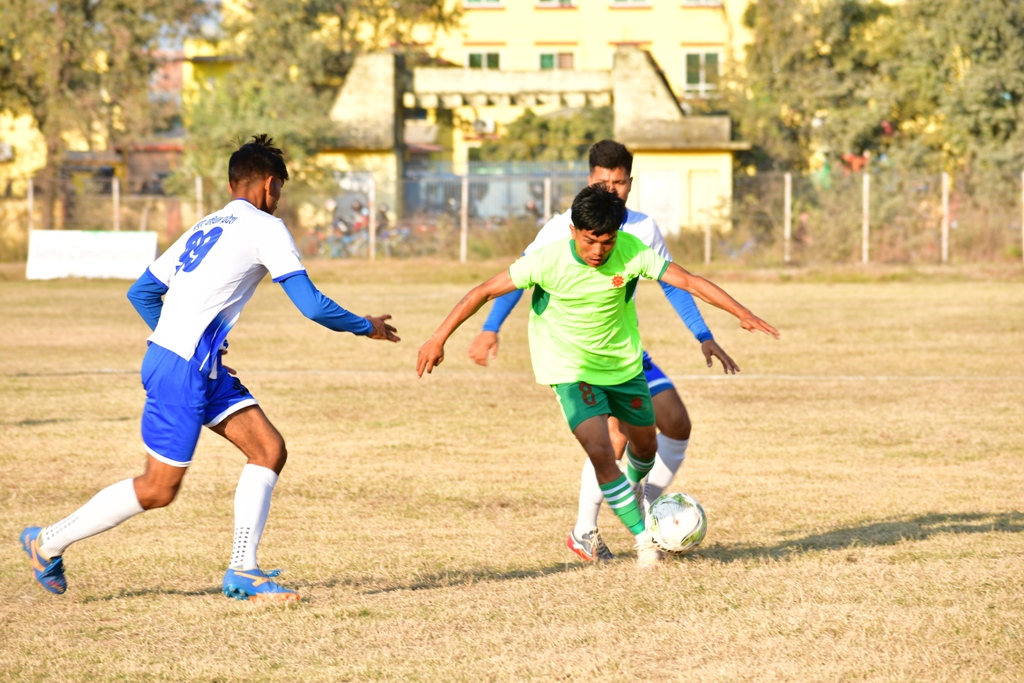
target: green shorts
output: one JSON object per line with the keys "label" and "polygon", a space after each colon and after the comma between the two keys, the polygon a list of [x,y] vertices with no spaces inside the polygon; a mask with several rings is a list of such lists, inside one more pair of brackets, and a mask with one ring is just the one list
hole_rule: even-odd
{"label": "green shorts", "polygon": [[592,417],[602,415],[611,415],[629,424],[640,427],[655,425],[655,419],[649,387],[642,371],[637,377],[619,385],[594,385],[583,382],[575,382],[552,385],[570,429],[574,431],[579,424]]}

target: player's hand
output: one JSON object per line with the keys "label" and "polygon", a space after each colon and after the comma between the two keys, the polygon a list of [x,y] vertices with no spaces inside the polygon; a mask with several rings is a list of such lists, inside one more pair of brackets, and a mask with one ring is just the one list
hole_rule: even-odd
{"label": "player's hand", "polygon": [[430,374],[434,368],[440,365],[444,359],[444,342],[431,337],[428,341],[421,346],[418,352],[417,367],[417,376],[421,378],[424,371]]}
{"label": "player's hand", "polygon": [[395,343],[400,341],[400,337],[395,334],[397,331],[395,327],[386,322],[393,317],[389,314],[385,314],[380,316],[363,316],[373,325],[373,330],[366,336],[371,339],[383,340],[390,341]]}
{"label": "player's hand", "polygon": [[[237,371],[230,367],[226,365],[225,366],[221,360],[221,368],[225,370],[230,376],[237,376]],[[225,341],[220,352],[221,358],[228,353],[227,348],[227,341]]]}
{"label": "player's hand", "polygon": [[490,359],[498,357],[499,341],[498,333],[485,330],[479,333],[470,346],[468,350],[468,357],[475,363],[482,366],[487,366]]}
{"label": "player's hand", "polygon": [[768,334],[778,339],[780,335],[777,329],[750,312],[746,311],[740,318],[740,323],[742,328],[751,332],[758,331]]}
{"label": "player's hand", "polygon": [[707,367],[713,367],[713,358],[718,358],[722,365],[725,374],[734,374],[740,371],[740,369],[726,352],[720,346],[715,340],[713,339],[702,342],[701,349],[706,359]]}

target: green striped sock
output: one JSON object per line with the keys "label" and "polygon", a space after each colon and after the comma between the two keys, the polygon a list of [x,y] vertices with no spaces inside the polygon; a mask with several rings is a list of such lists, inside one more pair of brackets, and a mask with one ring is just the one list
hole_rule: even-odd
{"label": "green striped sock", "polygon": [[635,535],[639,534],[646,529],[635,497],[630,484],[625,475],[621,475],[614,481],[607,484],[600,484],[603,495],[614,512],[628,529]]}
{"label": "green striped sock", "polygon": [[635,484],[644,478],[650,472],[654,465],[656,459],[642,460],[634,455],[627,444],[626,453],[628,462],[626,475],[631,483]]}

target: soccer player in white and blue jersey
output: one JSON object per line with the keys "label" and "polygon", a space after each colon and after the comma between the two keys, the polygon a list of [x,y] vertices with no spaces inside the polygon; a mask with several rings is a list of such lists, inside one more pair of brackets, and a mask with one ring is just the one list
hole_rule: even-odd
{"label": "soccer player in white and blue jersey", "polygon": [[159,257],[129,290],[128,298],[152,330],[141,373],[147,397],[142,417],[141,434],[148,455],[144,474],[106,487],[68,517],[49,526],[26,528],[20,540],[30,559],[36,580],[51,593],[66,592],[63,555],[70,544],[110,529],[141,512],[171,504],[179,489],[204,425],[234,443],[247,458],[236,489],[234,547],[222,588],[227,597],[260,601],[298,601],[298,594],[271,580],[278,572],[262,572],[255,555],[267,519],[273,490],[287,458],[284,440],[243,384],[221,363],[228,335],[261,280],[268,272],[305,316],[330,329],[393,342],[399,341],[389,315],[360,317],[345,310],[323,294],[311,283],[285,224],[274,216],[288,172],[281,152],[266,135],[258,135],[231,154],[228,172],[232,200],[222,209],[200,220]]}
{"label": "soccer player in white and blue jersey", "polygon": [[[691,423],[685,407],[673,383],[644,350],[643,367],[652,398],[658,432],[658,448],[654,467],[646,477],[641,504],[646,507],[667,488],[683,463],[691,434]],[[567,547],[585,561],[610,560],[613,556],[602,539],[597,524],[600,509],[604,499],[591,462],[588,458],[584,464],[579,495],[577,520],[566,541]],[[623,144],[610,140],[602,140],[590,149],[588,186],[597,185],[615,193],[625,202],[631,189],[631,171],[633,156]],[[725,372],[733,374],[740,370],[714,339],[689,292],[660,281],[663,291],[676,312],[700,344],[709,368],[713,358],[719,358]],[[469,357],[480,365],[487,365],[489,360],[497,355],[500,327],[523,295],[520,289],[496,300],[482,330],[469,348]],[[651,216],[628,209],[626,219],[619,230],[633,235],[668,261],[672,260],[660,230]],[[567,237],[571,230],[571,210],[549,220],[524,252],[529,253]],[[610,418],[611,435],[619,457],[624,453],[626,441],[614,418]]]}

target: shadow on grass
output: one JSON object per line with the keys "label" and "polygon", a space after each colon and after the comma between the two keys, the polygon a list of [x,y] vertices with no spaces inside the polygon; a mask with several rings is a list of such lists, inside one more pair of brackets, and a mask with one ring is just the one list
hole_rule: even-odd
{"label": "shadow on grass", "polygon": [[82,603],[106,602],[128,598],[160,596],[202,597],[222,593],[221,587],[217,585],[202,589],[190,590],[173,589],[160,587],[152,588],[145,588],[134,590],[121,590],[117,592],[101,596],[87,597],[82,599]]}
{"label": "shadow on grass", "polygon": [[383,594],[399,591],[409,591],[428,590],[500,581],[533,578],[580,570],[583,566],[577,562],[568,561],[563,563],[536,568],[505,571],[483,568],[472,570],[448,570],[415,577],[415,580],[388,585],[380,585],[381,581],[372,579],[368,580],[353,579],[324,582],[318,585],[329,587],[339,585],[347,585],[358,589],[362,588],[361,593],[365,595]]}
{"label": "shadow on grass", "polygon": [[[893,545],[903,541],[921,541],[938,534],[1013,533],[1024,533],[1024,512],[997,513],[928,514],[905,519],[889,520],[839,528],[822,533],[785,541],[770,546],[732,545],[715,545],[698,549],[692,557],[728,563],[767,559],[783,560],[805,553]],[[284,582],[287,586],[299,590],[345,586],[353,588],[365,595],[385,594],[400,591],[414,591],[447,588],[499,581],[534,578],[582,570],[586,566],[577,562],[568,561],[536,568],[499,571],[485,567],[473,570],[447,570],[419,576],[409,581],[386,584],[378,578],[342,578],[311,582]],[[219,585],[197,590],[157,588],[122,591],[100,597],[85,598],[82,602],[100,602],[126,598],[165,595],[199,597],[220,594]],[[621,559],[629,562],[632,558],[628,554]]]}
{"label": "shadow on grass", "polygon": [[4,423],[0,423],[0,427],[30,427],[48,425],[87,422],[97,423],[102,422],[122,422],[137,419],[137,417],[128,416],[124,417],[94,419],[76,418],[27,419],[16,422]]}
{"label": "shadow on grass", "polygon": [[968,534],[998,532],[1024,533],[1024,512],[1005,513],[973,513],[951,514],[932,513],[905,519],[899,519],[868,523],[858,526],[841,527],[830,531],[781,542],[772,546],[716,545],[699,550],[694,556],[726,562],[746,561],[761,559],[782,559],[807,552],[848,549],[863,547],[894,545],[902,541],[921,541],[938,534]]}

